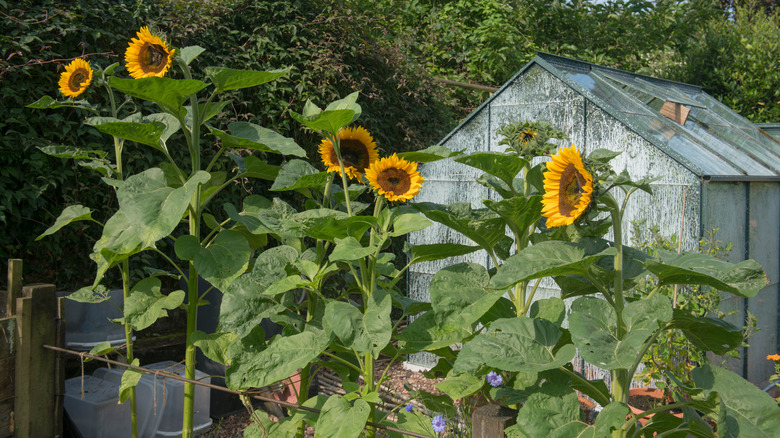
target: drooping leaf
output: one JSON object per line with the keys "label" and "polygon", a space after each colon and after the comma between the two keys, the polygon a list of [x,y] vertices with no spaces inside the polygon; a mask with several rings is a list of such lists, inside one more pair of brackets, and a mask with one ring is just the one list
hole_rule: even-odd
{"label": "drooping leaf", "polygon": [[464,345],[455,363],[453,370],[460,373],[474,372],[483,365],[508,371],[536,372],[558,368],[573,358],[576,351],[574,345],[568,344],[556,350],[562,331],[558,326],[549,321],[524,317],[495,320],[486,333],[478,335]]}
{"label": "drooping leaf", "polygon": [[231,230],[222,230],[217,235],[213,242],[207,247],[200,246],[191,259],[199,274],[218,289],[223,291],[247,269],[251,251],[248,241],[241,233]]}
{"label": "drooping leaf", "polygon": [[321,208],[319,209],[309,210],[291,215],[290,217],[282,220],[282,225],[289,230],[297,231],[313,238],[335,242],[337,238],[341,239],[350,236],[356,238],[361,237],[366,230],[372,226],[376,225],[376,218],[369,216],[350,216],[346,213],[340,211]]}
{"label": "drooping leaf", "polygon": [[696,346],[706,351],[711,351],[716,354],[722,355],[740,346],[743,340],[743,334],[741,329],[721,319],[705,317],[698,317],[679,309],[674,309],[673,317],[670,323],[670,328],[680,329],[684,334],[688,340]]}
{"label": "drooping leaf", "polygon": [[284,164],[279,171],[278,175],[270,190],[276,191],[302,189],[307,189],[312,188],[319,191],[323,189],[327,180],[327,172],[320,172],[306,161],[294,159]]}
{"label": "drooping leaf", "polygon": [[208,67],[204,69],[205,74],[211,79],[216,88],[217,93],[229,90],[253,87],[259,85],[272,81],[289,73],[290,68],[268,71],[239,70],[221,67]]}
{"label": "drooping leaf", "polygon": [[292,155],[300,157],[305,157],[306,153],[293,139],[285,137],[273,130],[248,122],[233,122],[228,125],[230,135],[216,128],[211,128],[211,133],[220,138],[225,145],[229,147],[250,149],[285,155]]}
{"label": "drooping leaf", "polygon": [[230,344],[236,340],[237,336],[232,333],[215,333],[209,334],[196,330],[191,335],[192,343],[200,349],[206,357],[218,363],[227,364],[229,360],[227,355],[227,351]]}
{"label": "drooping leaf", "polygon": [[470,203],[456,203],[445,206],[431,203],[416,203],[412,206],[419,210],[429,219],[442,224],[464,235],[486,250],[492,252],[494,247],[505,234],[505,225],[503,219],[496,216],[493,212],[486,210],[472,210]]}
{"label": "drooping leaf", "polygon": [[151,277],[139,281],[132,289],[129,296],[124,305],[124,309],[125,321],[137,330],[142,330],[150,326],[159,319],[168,316],[167,310],[178,308],[184,302],[185,292],[181,290],[174,291],[167,295],[161,294],[161,282],[159,278]]}
{"label": "drooping leaf", "polygon": [[507,224],[511,229],[520,234],[538,221],[541,216],[542,196],[537,195],[526,198],[524,197],[514,197],[500,201],[484,200],[483,202],[490,210],[494,211],[505,220]]}
{"label": "drooping leaf", "polygon": [[746,260],[736,264],[730,263],[705,254],[684,254],[668,253],[661,255],[660,260],[650,259],[645,264],[646,268],[658,277],[659,285],[674,284],[690,284],[705,285],[743,297],[753,297],[761,289],[769,283],[765,273],[759,264],[753,260]]}
{"label": "drooping leaf", "polygon": [[442,244],[415,245],[411,247],[411,263],[413,264],[428,261],[438,260],[450,257],[454,257],[471,253],[480,249],[480,246],[476,246],[448,243],[440,243]]}
{"label": "drooping leaf", "polygon": [[83,287],[68,295],[67,298],[74,301],[82,303],[98,303],[109,300],[108,290],[103,285],[98,285],[95,287],[89,286]]}
{"label": "drooping leaf", "polygon": [[65,208],[56,220],[54,224],[37,237],[36,241],[41,239],[44,237],[55,233],[63,227],[73,222],[89,220],[96,222],[91,216],[92,211],[87,207],[80,205],[73,205]]}
{"label": "drooping leaf", "polygon": [[363,399],[354,400],[352,405],[339,395],[333,395],[327,401],[323,407],[315,428],[318,435],[325,437],[333,437],[356,438],[360,436],[371,411],[369,404]]}
{"label": "drooping leaf", "polygon": [[559,241],[545,241],[528,247],[506,260],[491,280],[491,287],[502,289],[509,287],[520,282],[549,276],[566,275],[585,275],[590,265],[602,257],[615,255],[616,250],[612,247],[595,254],[586,256],[585,250],[581,245]]}
{"label": "drooping leaf", "polygon": [[87,100],[71,101],[58,101],[49,96],[44,96],[36,101],[26,106],[27,108],[38,109],[54,109],[64,107],[68,107],[84,109],[92,112],[97,113],[96,107],[88,102]]}
{"label": "drooping leaf", "polygon": [[748,436],[759,438],[776,436],[780,426],[780,408],[775,400],[765,392],[739,376],[725,369],[711,365],[707,365],[694,369],[692,375],[697,387],[704,389],[704,397],[708,396],[712,391],[717,392],[725,406],[724,416],[717,418],[717,429],[719,437],[732,438]]}
{"label": "drooping leaf", "polygon": [[76,147],[71,146],[50,144],[50,145],[38,147],[42,152],[50,156],[58,158],[93,160],[104,161],[107,155],[106,151],[81,149]]}
{"label": "drooping leaf", "polygon": [[529,162],[515,155],[509,155],[499,152],[478,152],[456,158],[455,161],[478,169],[495,176],[511,187],[514,179]]}
{"label": "drooping leaf", "polygon": [[246,177],[262,179],[270,181],[275,181],[280,170],[279,166],[269,164],[253,156],[247,156],[243,158],[245,169],[239,173],[243,173]]}
{"label": "drooping leaf", "polygon": [[442,329],[435,323],[433,312],[428,312],[416,318],[399,336],[399,347],[406,351],[414,352],[419,351],[428,351],[452,345],[463,341],[474,333],[468,328],[462,328],[452,331],[446,331]]}
{"label": "drooping leaf", "polygon": [[480,265],[471,263],[462,263],[443,268],[433,276],[430,286],[430,295],[435,321],[443,331],[455,331],[461,328],[469,327],[481,318],[505,292],[501,290],[488,290],[487,288],[490,278],[486,268]]}
{"label": "drooping leaf", "polygon": [[107,80],[110,86],[132,97],[157,103],[165,110],[173,114],[178,114],[183,102],[193,94],[205,88],[207,84],[201,81],[188,79],[176,79],[156,77],[151,77],[136,79],[126,79],[113,76]]}
{"label": "drooping leaf", "polygon": [[402,152],[397,154],[398,157],[411,162],[429,163],[453,157],[461,154],[462,151],[453,151],[443,146],[435,145],[419,151]]}
{"label": "drooping leaf", "polygon": [[91,117],[84,122],[87,124],[93,126],[103,133],[150,146],[160,151],[165,151],[159,142],[166,129],[166,125],[158,121],[144,122],[127,121],[106,117]]}
{"label": "drooping leaf", "polygon": [[121,208],[104,224],[102,237],[93,245],[93,252],[89,257],[98,264],[95,284],[98,284],[107,270],[126,258],[149,247],[143,243],[142,238],[144,231],[139,224],[128,220]]}
{"label": "drooping leaf", "polygon": [[[133,389],[139,382],[144,373],[130,368],[126,368],[122,376],[119,391],[119,403],[124,403],[129,397]],[[135,358],[130,364],[137,367],[141,364],[140,363],[139,359]]]}
{"label": "drooping leaf", "polygon": [[198,186],[208,181],[210,177],[207,172],[199,171],[194,175],[182,186],[178,188],[169,187],[162,169],[152,168],[140,173],[129,177],[117,192],[120,208],[127,220],[135,225],[140,233],[139,237],[144,246],[150,246],[155,242],[172,233],[181,220],[190,203],[191,198]]}

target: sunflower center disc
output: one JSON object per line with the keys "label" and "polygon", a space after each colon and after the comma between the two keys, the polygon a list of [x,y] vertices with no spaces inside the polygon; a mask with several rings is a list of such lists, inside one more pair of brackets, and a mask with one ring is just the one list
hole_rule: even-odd
{"label": "sunflower center disc", "polygon": [[341,148],[342,158],[345,167],[354,167],[362,172],[368,165],[368,151],[365,145],[358,140],[346,139],[341,141]]}
{"label": "sunflower center disc", "polygon": [[396,195],[402,195],[406,193],[411,186],[411,178],[405,171],[398,169],[394,169],[390,168],[383,171],[378,178],[377,181],[381,188],[388,192],[392,192]]}
{"label": "sunflower center disc", "polygon": [[80,89],[81,85],[81,84],[85,82],[87,78],[85,74],[80,71],[76,71],[71,77],[71,87],[74,91],[78,91]]}
{"label": "sunflower center disc", "polygon": [[151,71],[157,72],[162,70],[162,68],[167,64],[167,54],[162,46],[151,44],[146,44],[144,48],[143,55],[145,66]]}
{"label": "sunflower center disc", "polygon": [[571,212],[575,210],[583,192],[583,187],[586,182],[585,178],[579,173],[573,164],[568,164],[565,170],[561,173],[559,195],[559,212],[564,216],[570,216]]}

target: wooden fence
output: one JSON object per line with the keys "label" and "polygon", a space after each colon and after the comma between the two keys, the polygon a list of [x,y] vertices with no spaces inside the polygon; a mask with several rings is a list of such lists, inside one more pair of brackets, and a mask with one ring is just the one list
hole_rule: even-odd
{"label": "wooden fence", "polygon": [[15,437],[53,437],[62,435],[63,369],[61,360],[54,351],[44,349],[43,345],[61,345],[62,331],[62,299],[57,299],[55,285],[43,284],[22,286],[22,260],[9,260],[8,265],[8,290],[0,291],[5,303],[5,316],[0,321],[0,438]]}

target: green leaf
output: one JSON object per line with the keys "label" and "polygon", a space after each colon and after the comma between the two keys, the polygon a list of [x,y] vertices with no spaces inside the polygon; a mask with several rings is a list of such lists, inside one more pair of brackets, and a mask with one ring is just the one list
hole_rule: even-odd
{"label": "green leaf", "polygon": [[435,145],[419,151],[402,152],[397,154],[398,158],[401,158],[411,162],[429,163],[453,157],[461,154],[462,151],[453,151],[443,146]]}
{"label": "green leaf", "polygon": [[361,107],[356,102],[359,92],[354,92],[343,99],[333,102],[323,111],[307,101],[302,115],[290,110],[290,115],[297,121],[307,127],[317,132],[327,132],[334,136],[344,127],[356,120],[361,115],[362,111]]}
{"label": "green leaf", "polygon": [[223,364],[228,364],[227,352],[229,345],[237,339],[236,335],[232,333],[217,333],[207,334],[197,330],[192,333],[190,338],[195,346],[201,349],[204,355],[215,362]]}
{"label": "green leaf", "polygon": [[[119,403],[124,403],[129,397],[133,389],[139,382],[144,373],[130,368],[126,368],[122,376],[119,391]],[[141,364],[140,363],[139,359],[135,358],[130,364],[137,367]]]}
{"label": "green leaf", "polygon": [[261,351],[244,350],[238,357],[232,358],[231,365],[226,372],[226,384],[232,389],[237,390],[255,387],[267,386],[289,377],[321,354],[327,347],[330,342],[330,337],[321,332],[305,331],[293,335],[275,337],[273,342],[265,349]]}
{"label": "green leaf", "polygon": [[354,237],[347,237],[343,239],[335,239],[336,244],[328,259],[332,262],[341,261],[349,261],[361,259],[377,252],[377,247],[364,247]]}
{"label": "green leaf", "polygon": [[576,393],[568,388],[548,382],[544,385],[540,391],[531,394],[518,412],[516,428],[528,437],[546,437],[551,436],[568,438],[577,435],[570,435],[571,431],[559,431],[559,429],[579,420],[580,410]]}
{"label": "green leaf", "polygon": [[232,122],[228,126],[231,135],[215,128],[211,128],[211,133],[220,138],[226,147],[249,149],[285,155],[292,155],[300,157],[306,157],[306,153],[293,139],[285,137],[273,130],[248,122]]}
{"label": "green leaf", "polygon": [[592,255],[585,256],[585,250],[582,245],[559,241],[545,241],[528,247],[506,260],[491,280],[491,288],[504,289],[512,286],[520,282],[549,276],[566,275],[586,275],[589,266],[602,257],[615,255],[616,251],[613,247]]}
{"label": "green leaf", "polygon": [[182,127],[178,119],[173,115],[166,113],[154,113],[143,117],[143,122],[156,122],[161,123],[166,127],[160,137],[161,141],[165,142],[176,132]]}
{"label": "green leaf", "polygon": [[389,342],[391,338],[392,322],[390,318],[390,313],[392,301],[389,293],[377,289],[368,299],[365,316],[352,304],[336,301],[329,302],[326,307],[323,322],[324,329],[332,332],[343,342],[345,346],[360,353],[370,353],[376,358]]}
{"label": "green leaf", "polygon": [[667,253],[661,255],[660,260],[651,259],[645,262],[645,267],[659,278],[659,285],[676,284],[690,284],[705,285],[743,297],[754,297],[757,292],[768,284],[768,280],[761,266],[753,260],[746,260],[736,264],[730,263],[705,254],[685,254]]}
{"label": "green leaf", "polygon": [[617,319],[614,309],[604,300],[592,297],[581,297],[574,302],[569,317],[569,327],[573,342],[579,350],[580,354],[587,362],[608,370],[617,369],[627,369],[631,367],[646,340],[662,325],[669,321],[672,315],[671,304],[666,296],[655,295],[650,298],[628,303],[624,310],[624,319],[627,331],[620,340],[616,337]]}
{"label": "green leaf", "polygon": [[484,380],[470,374],[459,374],[455,375],[450,373],[445,380],[436,384],[436,388],[449,396],[454,400],[461,399],[474,394],[482,388],[484,383]]}
{"label": "green leaf", "polygon": [[188,261],[192,260],[201,248],[200,243],[197,237],[190,235],[179,236],[174,245],[174,249],[178,258]]}
{"label": "green leaf", "polygon": [[73,101],[57,101],[49,96],[43,96],[38,100],[26,106],[27,108],[38,109],[54,109],[64,107],[68,107],[86,109],[96,114],[96,107],[85,100]]}
{"label": "green leaf", "polygon": [[770,396],[739,376],[725,369],[710,365],[706,365],[693,370],[692,375],[697,387],[704,389],[703,396],[707,396],[713,391],[718,393],[725,406],[724,415],[720,418],[716,418],[718,435],[723,438],[740,437],[770,437],[777,436],[777,432],[780,428],[780,408],[775,400]]}
{"label": "green leaf", "polygon": [[283,165],[279,171],[275,181],[271,188],[274,191],[305,189],[311,188],[319,191],[323,190],[327,181],[327,172],[320,172],[306,161],[302,160],[293,159]]}
{"label": "green leaf", "polygon": [[393,232],[389,233],[391,237],[396,237],[405,235],[413,232],[422,230],[431,225],[430,221],[424,217],[417,214],[403,214],[393,219]]}
{"label": "green leaf", "polygon": [[46,236],[53,234],[65,226],[74,222],[88,220],[96,222],[91,216],[92,211],[88,208],[81,205],[73,205],[65,208],[56,220],[54,224],[37,237],[36,241],[41,239]]}
{"label": "green leaf", "polygon": [[376,225],[376,218],[368,216],[357,216],[351,217],[345,213],[340,211],[321,208],[319,209],[309,210],[292,215],[289,219],[283,220],[283,224],[287,229],[300,232],[311,238],[326,240],[334,242],[337,238],[341,239],[351,236],[355,238],[362,236],[366,230],[372,226]]}
{"label": "green leaf", "polygon": [[46,146],[38,147],[42,152],[50,156],[58,158],[77,159],[104,161],[108,153],[100,150],[92,150],[82,149],[75,147],[63,145],[56,145],[52,144]]}
{"label": "green leaf", "polygon": [[449,243],[443,243],[441,244],[417,245],[412,246],[411,251],[411,263],[413,264],[428,261],[438,260],[450,257],[454,257],[471,253],[480,249],[480,246],[474,246]]}
{"label": "green leaf", "polygon": [[272,165],[265,162],[254,156],[247,156],[243,158],[245,165],[244,176],[252,178],[257,178],[271,181],[275,181],[280,170],[279,166]]}
{"label": "green leaf", "polygon": [[[206,122],[220,114],[226,106],[232,103],[229,99],[224,101],[216,102],[210,102],[203,104],[199,105],[200,111],[200,119],[201,123]],[[190,115],[192,110],[190,106],[183,106],[187,112],[188,116]],[[187,121],[191,123],[191,117],[187,117]]]}
{"label": "green leaf", "polygon": [[207,172],[199,171],[194,175],[181,187],[175,189],[168,186],[163,171],[158,168],[152,168],[140,173],[129,177],[117,192],[120,208],[127,220],[135,225],[140,233],[139,237],[144,246],[150,246],[155,242],[172,233],[179,224],[189,205],[190,201],[198,186],[207,182],[211,178]]}
{"label": "green leaf", "polygon": [[416,203],[412,206],[421,211],[427,218],[440,223],[466,236],[487,251],[492,252],[494,247],[505,234],[505,224],[502,218],[496,217],[494,213],[487,210],[472,210],[470,203],[456,203],[445,206],[431,203]]}
{"label": "green leaf", "polygon": [[144,231],[138,223],[129,221],[122,210],[120,209],[106,222],[103,228],[103,234],[93,247],[93,252],[90,256],[97,264],[98,266],[95,284],[99,283],[107,270],[121,261],[126,259],[132,255],[141,251],[148,247],[142,241],[142,236]]}
{"label": "green leaf", "polygon": [[68,295],[67,298],[74,301],[82,303],[98,303],[109,300],[108,290],[102,285],[95,286],[97,287],[89,286],[83,287]]}
{"label": "green leaf", "polygon": [[161,137],[166,129],[166,125],[160,122],[150,122],[146,123],[142,122],[125,121],[108,117],[93,117],[86,120],[85,124],[93,126],[103,133],[150,146],[160,151],[165,151],[160,142]]}
{"label": "green leaf", "polygon": [[371,409],[367,402],[361,399],[355,400],[352,405],[338,395],[333,395],[327,401],[323,407],[315,428],[318,436],[329,437],[341,437],[346,438],[359,437],[368,419]]}
{"label": "green leaf", "polygon": [[541,218],[542,196],[538,195],[526,198],[524,197],[515,197],[500,201],[484,200],[483,202],[490,210],[494,211],[505,220],[508,226],[519,235],[520,235],[532,225],[536,223]]}
{"label": "green leaf", "polygon": [[454,159],[456,161],[478,169],[497,177],[510,187],[513,185],[513,180],[528,163],[527,161],[515,155],[509,155],[498,152],[477,152]]}
{"label": "green leaf", "polygon": [[401,342],[398,346],[405,351],[413,352],[434,350],[452,345],[463,341],[474,333],[470,329],[462,328],[452,331],[448,331],[441,328],[435,323],[433,312],[428,312],[414,319],[398,337]]}
{"label": "green leaf", "polygon": [[187,65],[188,65],[196,58],[206,50],[199,46],[194,46],[188,46],[178,50],[178,55],[181,60]]}
{"label": "green leaf", "polygon": [[221,230],[213,241],[208,247],[200,247],[192,259],[194,266],[200,275],[219,290],[225,290],[242,274],[246,271],[251,253],[251,249],[247,240],[241,233],[231,230]]}
{"label": "green leaf", "polygon": [[532,318],[538,318],[547,320],[555,324],[560,327],[564,320],[566,313],[566,307],[564,302],[562,299],[555,297],[534,301],[531,306],[529,316]]}
{"label": "green leaf", "polygon": [[289,73],[290,68],[268,71],[240,70],[220,67],[208,67],[204,69],[205,74],[211,79],[216,88],[217,93],[229,90],[253,87],[259,85],[272,81]]}
{"label": "green leaf", "polygon": [[721,319],[705,317],[699,317],[679,309],[674,309],[673,316],[668,328],[681,330],[689,341],[697,347],[706,351],[711,351],[716,354],[723,355],[741,345],[743,340],[743,334],[741,329]]}
{"label": "green leaf", "polygon": [[[111,345],[109,341],[104,341],[93,347],[89,352],[89,354],[96,355],[102,355],[111,354],[117,350]],[[90,358],[85,358],[88,359]]]}
{"label": "green leaf", "polygon": [[161,286],[161,282],[159,278],[151,277],[139,281],[132,289],[129,296],[124,305],[124,309],[125,321],[129,324],[136,330],[142,330],[150,326],[159,319],[168,316],[167,310],[175,309],[183,303],[185,296],[185,292],[181,290],[173,291],[168,296],[164,295],[160,292]]}
{"label": "green leaf", "polygon": [[505,292],[501,290],[486,290],[490,278],[486,268],[480,265],[471,263],[462,263],[443,268],[433,276],[430,286],[430,299],[432,304],[435,322],[445,331],[455,331],[461,328],[469,327],[481,318]]}
{"label": "green leaf", "polygon": [[267,250],[258,256],[255,262],[253,270],[235,280],[224,292],[220,308],[220,327],[225,331],[233,332],[240,337],[244,337],[265,318],[272,316],[283,310],[284,306],[276,301],[272,297],[262,294],[266,289],[274,283],[287,277],[286,267],[297,259],[298,253],[294,248],[287,246],[279,246]]}
{"label": "green leaf", "polygon": [[179,114],[182,103],[192,95],[205,88],[207,84],[201,81],[188,79],[176,79],[156,77],[151,77],[136,79],[125,79],[112,76],[107,80],[110,86],[132,97],[157,103],[165,110],[173,114]]}
{"label": "green leaf", "polygon": [[460,373],[477,371],[482,365],[507,371],[537,372],[557,368],[563,365],[574,357],[576,350],[574,345],[567,344],[556,351],[556,347],[563,333],[558,326],[547,320],[520,317],[516,318],[495,320],[485,334],[478,335],[464,345],[455,363],[453,371]]}

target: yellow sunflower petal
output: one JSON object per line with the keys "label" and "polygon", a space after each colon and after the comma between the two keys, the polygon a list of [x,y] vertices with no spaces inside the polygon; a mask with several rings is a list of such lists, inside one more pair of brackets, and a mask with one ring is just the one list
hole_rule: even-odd
{"label": "yellow sunflower petal", "polygon": [[[373,138],[369,132],[362,127],[358,126],[354,128],[345,128],[340,131],[339,136],[341,154],[344,165],[345,172],[348,177],[360,180],[368,167],[378,159],[378,153],[376,145]],[[328,172],[339,172],[340,168],[335,148],[331,140],[327,139],[323,139],[319,147],[319,152]]]}
{"label": "yellow sunflower petal", "polygon": [[395,153],[392,156],[380,159],[376,161],[366,170],[365,175],[370,184],[379,194],[383,196],[389,201],[400,201],[404,202],[412,198],[420,192],[424,179],[417,170],[417,163],[398,158]]}
{"label": "yellow sunflower petal", "polygon": [[76,97],[83,93],[90,84],[93,77],[93,71],[88,62],[79,58],[74,60],[66,66],[65,71],[60,76],[58,83],[61,93],[68,97]]}
{"label": "yellow sunflower petal", "polygon": [[572,224],[583,214],[590,204],[593,191],[593,178],[585,169],[580,155],[573,144],[570,148],[564,148],[556,155],[551,155],[551,160],[547,165],[548,171],[544,173],[544,189],[542,215],[547,218],[546,227],[552,227],[563,226]]}
{"label": "yellow sunflower petal", "polygon": [[125,53],[125,60],[128,71],[131,76],[136,79],[155,76],[159,77],[163,77],[171,67],[175,51],[168,46],[166,42],[159,37],[151,33],[147,27],[142,27],[137,33],[137,38],[132,38]]}

